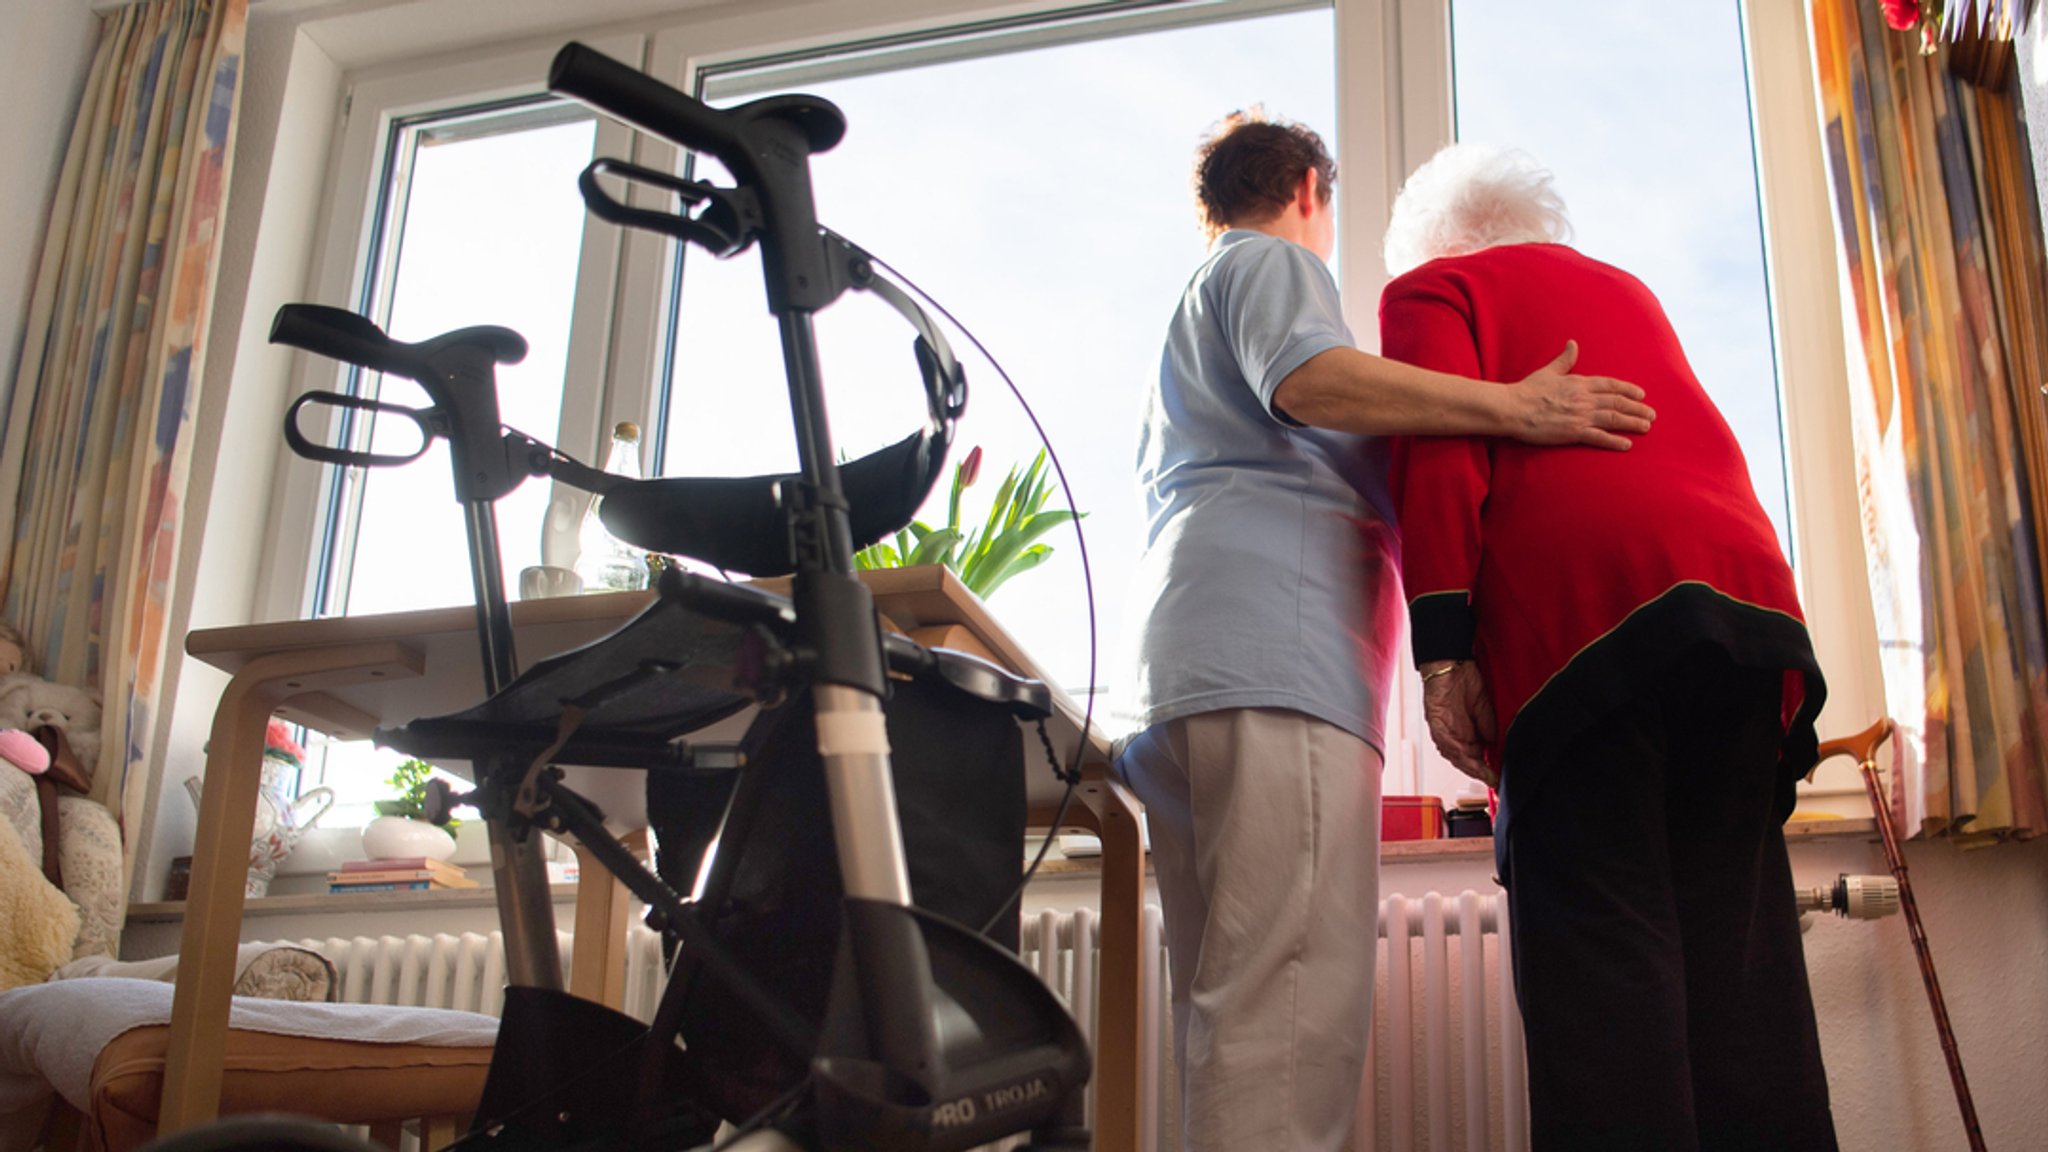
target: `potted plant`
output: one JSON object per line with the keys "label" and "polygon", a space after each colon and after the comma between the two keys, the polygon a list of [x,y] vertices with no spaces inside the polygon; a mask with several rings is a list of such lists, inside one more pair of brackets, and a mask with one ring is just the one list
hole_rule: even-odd
{"label": "potted plant", "polygon": [[427,797],[433,770],[431,765],[418,759],[409,759],[399,765],[387,781],[396,793],[395,797],[373,802],[378,816],[365,826],[362,839],[365,854],[372,859],[426,858],[446,861],[457,850],[453,833],[460,822],[451,817],[441,826],[428,820]]}
{"label": "potted plant", "polygon": [[1047,453],[1041,448],[1022,475],[1013,465],[999,487],[983,524],[963,533],[961,524],[963,491],[974,484],[980,469],[982,450],[976,446],[956,467],[949,496],[947,524],[936,528],[916,520],[892,538],[874,544],[854,554],[855,568],[862,570],[942,564],[952,570],[964,585],[985,601],[1010,578],[1037,566],[1049,557],[1053,548],[1039,539],[1051,529],[1086,515],[1063,509],[1043,509],[1051,493],[1053,476],[1047,466]]}

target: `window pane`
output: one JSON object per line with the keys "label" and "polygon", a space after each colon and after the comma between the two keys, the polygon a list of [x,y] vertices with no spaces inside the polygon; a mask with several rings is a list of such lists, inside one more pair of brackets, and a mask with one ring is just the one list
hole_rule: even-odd
{"label": "window pane", "polygon": [[[397,340],[420,341],[463,326],[489,324],[512,328],[530,342],[525,360],[497,368],[501,420],[541,441],[553,444],[559,427],[568,337],[585,213],[575,179],[592,154],[596,121],[581,110],[562,105],[479,114],[459,112],[398,130],[375,251],[382,253],[367,311]],[[352,473],[328,527],[328,569],[319,614],[366,614],[472,603],[472,578],[462,511],[455,501],[445,441],[406,466]],[[404,756],[363,742],[334,742],[315,736],[308,749],[321,782],[336,790],[337,808],[323,822],[333,828],[370,819],[370,802],[389,795],[385,780]],[[549,487],[532,480],[495,504],[506,587],[515,587],[518,569],[539,562],[541,528]],[[420,443],[416,430],[404,419],[384,419],[367,432],[369,446],[380,452],[409,452]],[[414,381],[367,375],[363,386],[387,401],[415,408],[429,402]]]}
{"label": "window pane", "polygon": [[1730,422],[1746,455],[1757,494],[1789,554],[1788,501],[1742,32],[1738,4],[1618,5],[1592,0],[1536,5],[1507,0],[1454,0],[1452,11],[1458,137],[1526,150],[1554,172],[1575,226],[1575,247],[1640,277],[1661,299],[1705,388]]}
{"label": "window pane", "polygon": [[[1019,51],[802,85],[836,103],[849,118],[845,142],[813,161],[820,220],[919,283],[978,336],[1018,382],[1065,466],[1086,529],[1099,618],[1098,682],[1108,674],[1144,520],[1132,473],[1140,408],[1178,295],[1205,251],[1188,189],[1192,152],[1206,129],[1229,112],[1263,102],[1269,113],[1310,124],[1334,147],[1333,24],[1325,9]],[[668,474],[746,474],[795,467],[779,349],[753,254],[721,264],[693,251],[687,258],[662,469]],[[907,329],[880,303],[852,294],[819,316],[821,358],[833,429],[842,452],[856,456],[903,437],[922,421],[922,400]],[[1053,557],[992,595],[991,610],[1061,684],[1079,692],[1088,682],[1088,618],[1074,536],[1065,528],[1048,535]],[[1039,446],[1032,427],[993,369],[950,330],[973,389],[954,458],[979,445],[985,453],[979,483],[966,494],[962,528],[978,523],[1008,467],[1027,465]],[[948,484],[942,482],[919,519],[943,525]],[[700,162],[699,177],[727,182],[713,164]]]}
{"label": "window pane", "polygon": [[[585,212],[575,178],[591,157],[596,121],[583,113],[533,127],[533,110],[505,114],[502,122],[467,120],[408,128],[399,143],[410,159],[410,178],[387,191],[387,231],[380,239],[389,287],[372,306],[394,338],[416,342],[467,325],[494,324],[518,330],[531,347],[522,363],[500,366],[497,376],[502,421],[544,442],[553,444],[559,425],[570,319]],[[336,517],[332,576],[324,611],[365,614],[472,602],[472,581],[462,514],[453,494],[445,441],[418,460],[404,467],[371,470],[359,478],[359,513],[350,548],[346,505]],[[515,587],[518,569],[538,562],[547,484],[533,480],[496,503],[499,537],[508,587]],[[380,420],[371,441],[380,451],[409,451],[419,443],[416,431],[403,418]],[[381,399],[408,406],[426,405],[425,392],[412,382],[389,376],[381,381]]]}

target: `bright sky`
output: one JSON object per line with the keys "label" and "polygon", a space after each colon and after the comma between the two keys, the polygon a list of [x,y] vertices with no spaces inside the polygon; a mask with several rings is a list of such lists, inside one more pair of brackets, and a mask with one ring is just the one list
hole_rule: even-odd
{"label": "bright sky", "polygon": [[[1256,102],[1334,138],[1334,80],[1329,67],[1332,15],[1313,12],[1067,46],[810,85],[848,114],[846,141],[813,162],[820,219],[918,282],[975,333],[1018,384],[1063,462],[1089,545],[1099,629],[1097,684],[1115,676],[1115,648],[1144,521],[1132,474],[1141,399],[1156,374],[1161,338],[1185,281],[1205,252],[1188,189],[1189,160],[1202,134],[1223,115]],[[697,256],[688,267],[668,470],[763,470],[794,465],[773,327],[762,308],[758,262],[746,258],[716,265]],[[897,439],[916,427],[922,407],[906,328],[877,303],[854,298],[826,312],[819,323],[833,424],[846,451],[860,453]],[[1059,681],[1076,690],[1088,682],[1087,602],[1073,533],[1051,534],[1054,559],[996,591],[990,607]],[[966,362],[973,397],[957,443],[984,448],[983,480],[965,499],[967,524],[986,508],[1007,466],[1029,462],[1039,443],[1018,402],[958,333],[948,333]],[[926,521],[945,520],[942,484]]]}
{"label": "bright sky", "polygon": [[1515,0],[1457,0],[1453,8],[1459,137],[1524,149],[1551,168],[1576,225],[1576,247],[1636,274],[1661,298],[1697,374],[1733,427],[1749,461],[1755,490],[1786,544],[1788,505],[1738,4],[1597,5],[1581,0],[1579,14]]}
{"label": "bright sky", "polygon": [[[1202,251],[1186,179],[1198,138],[1223,114],[1256,103],[1336,140],[1331,13],[1311,10],[805,85],[848,114],[846,140],[813,163],[819,219],[921,284],[981,339],[1021,387],[1065,465],[1090,548],[1099,633],[1095,683],[1114,685],[1130,573],[1143,529],[1132,473],[1137,417],[1170,312]],[[1514,0],[1457,0],[1452,9],[1460,135],[1525,149],[1554,169],[1586,252],[1634,271],[1663,298],[1700,375],[1737,430],[1765,505],[1784,534],[1785,495],[1740,33],[1736,5],[1532,5]],[[413,340],[466,323],[504,323],[529,337],[534,354],[501,376],[505,421],[544,440],[553,438],[582,215],[573,177],[590,156],[586,122],[422,148],[414,182],[391,330]],[[689,256],[663,468],[668,475],[779,472],[795,466],[779,349],[763,298],[757,253],[718,263],[697,250]],[[443,453],[370,478],[349,611],[467,602],[471,585]],[[818,318],[828,407],[839,448],[856,455],[907,435],[923,417],[909,330],[880,303],[851,294]],[[1077,691],[1090,681],[1086,601],[1073,531],[1053,533],[1054,559],[997,591],[990,606],[1060,682]],[[949,329],[973,390],[958,449],[984,448],[982,483],[968,492],[966,521],[976,522],[1007,466],[1027,462],[1039,444],[1019,405],[962,333]],[[499,505],[508,580],[537,557],[545,485],[532,483]],[[943,521],[944,482],[923,519]],[[1381,221],[1344,221],[1377,236]],[[727,182],[714,163],[697,175]]]}

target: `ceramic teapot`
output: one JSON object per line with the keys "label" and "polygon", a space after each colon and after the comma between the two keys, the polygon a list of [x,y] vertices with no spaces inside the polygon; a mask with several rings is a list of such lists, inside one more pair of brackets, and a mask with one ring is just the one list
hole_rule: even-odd
{"label": "ceramic teapot", "polygon": [[[272,721],[266,744],[253,827],[245,895],[251,897],[264,896],[280,862],[292,852],[303,835],[333,805],[335,798],[332,789],[322,785],[302,792],[293,800],[284,774],[288,769],[295,773],[303,765],[303,754],[277,721]],[[197,775],[188,777],[183,783],[197,811],[202,793],[202,779]]]}

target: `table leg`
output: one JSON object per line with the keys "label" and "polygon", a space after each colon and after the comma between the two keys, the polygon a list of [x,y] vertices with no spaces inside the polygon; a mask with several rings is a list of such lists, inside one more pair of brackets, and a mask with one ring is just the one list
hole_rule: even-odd
{"label": "table leg", "polygon": [[1076,791],[1091,815],[1102,844],[1099,937],[1100,944],[1094,1076],[1095,1087],[1094,1152],[1138,1152],[1141,1142],[1144,1085],[1141,1074],[1141,1020],[1153,990],[1145,988],[1140,952],[1145,889],[1145,855],[1139,823],[1140,804],[1098,764],[1089,764]]}
{"label": "table leg", "polygon": [[438,1152],[452,1144],[466,1132],[469,1125],[459,1117],[451,1116],[423,1117],[420,1122],[420,1152]]}
{"label": "table leg", "polygon": [[[630,921],[631,897],[624,885],[580,844],[574,848],[580,863],[573,934],[574,943],[569,990],[574,995],[623,1012],[626,968],[626,938]],[[644,860],[648,849],[647,833],[643,828],[621,838],[628,851]]]}
{"label": "table leg", "polygon": [[394,641],[277,652],[254,658],[232,677],[215,711],[208,749],[168,1040],[164,1091],[159,1110],[159,1135],[167,1135],[209,1121],[218,1114],[224,1056],[266,728],[273,711],[294,696],[348,684],[419,675],[423,666],[419,654]]}

